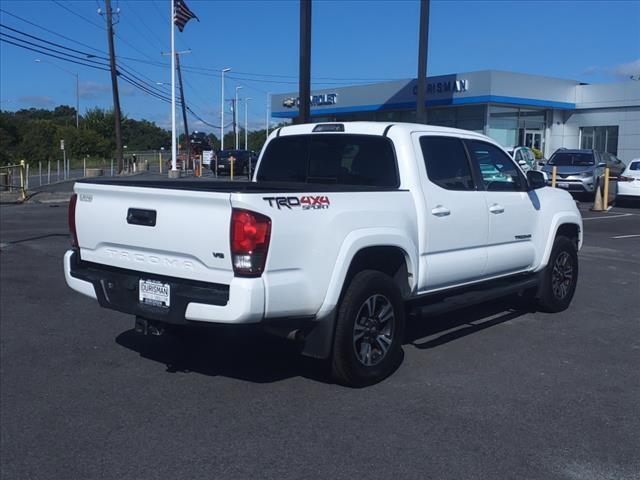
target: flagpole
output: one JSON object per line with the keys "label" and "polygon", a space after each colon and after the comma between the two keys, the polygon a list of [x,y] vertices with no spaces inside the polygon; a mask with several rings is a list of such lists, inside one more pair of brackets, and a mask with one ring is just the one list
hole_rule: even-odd
{"label": "flagpole", "polygon": [[175,172],[177,169],[177,153],[176,130],[176,112],[175,83],[175,49],[174,4],[174,0],[170,0],[171,11],[170,15],[171,35],[171,100],[172,140],[172,165],[171,170]]}

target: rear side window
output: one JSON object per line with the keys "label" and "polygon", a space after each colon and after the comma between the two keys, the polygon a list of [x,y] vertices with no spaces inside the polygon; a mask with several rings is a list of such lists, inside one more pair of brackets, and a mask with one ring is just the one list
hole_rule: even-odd
{"label": "rear side window", "polygon": [[387,138],[369,135],[331,134],[317,134],[313,135],[300,135],[280,137],[272,140],[265,150],[257,175],[258,181],[288,181],[323,184],[357,185],[383,187],[399,187],[399,181],[396,160],[391,141]]}
{"label": "rear side window", "polygon": [[636,171],[640,171],[640,162],[632,162],[629,167],[630,170]]}
{"label": "rear side window", "polygon": [[420,142],[428,176],[431,182],[445,189],[462,191],[475,189],[470,167],[462,141],[456,138],[435,136],[424,136],[420,138]]}
{"label": "rear side window", "polygon": [[521,191],[525,190],[526,183],[518,168],[515,165],[510,157],[497,147],[489,143],[474,140],[467,143],[472,160],[478,165],[481,173],[485,189],[488,191]]}

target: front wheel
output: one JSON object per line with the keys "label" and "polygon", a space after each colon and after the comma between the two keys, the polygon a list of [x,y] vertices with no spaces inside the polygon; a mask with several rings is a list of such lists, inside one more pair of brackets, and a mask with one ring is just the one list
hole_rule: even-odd
{"label": "front wheel", "polygon": [[577,284],[578,274],[578,264],[577,247],[574,241],[564,236],[558,236],[554,242],[548,264],[543,271],[537,297],[537,305],[540,310],[548,312],[559,312],[568,308],[574,295]]}
{"label": "front wheel", "polygon": [[333,350],[332,363],[333,376],[338,382],[348,386],[359,387],[370,385],[379,382],[395,371],[402,359],[402,345],[405,321],[404,314],[404,305],[399,288],[389,276],[377,271],[365,270],[355,275],[349,285],[339,306]]}

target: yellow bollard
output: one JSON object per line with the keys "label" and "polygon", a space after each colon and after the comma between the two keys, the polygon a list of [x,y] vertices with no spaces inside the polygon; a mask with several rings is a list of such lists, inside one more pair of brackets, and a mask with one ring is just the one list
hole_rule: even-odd
{"label": "yellow bollard", "polygon": [[234,173],[234,157],[232,156],[231,155],[229,159],[230,167],[230,180],[233,181]]}
{"label": "yellow bollard", "polygon": [[603,208],[606,212],[608,209],[608,202],[609,184],[609,180],[610,170],[607,166],[607,168],[605,168],[604,179],[604,185],[603,204]]}
{"label": "yellow bollard", "polygon": [[162,154],[163,153],[159,152],[159,173],[162,174]]}
{"label": "yellow bollard", "polygon": [[557,166],[553,166],[552,173],[552,184],[551,186],[555,188],[556,187],[557,171]]}
{"label": "yellow bollard", "polygon": [[20,188],[22,199],[22,200],[26,200],[25,179],[25,160],[21,160],[20,163]]}

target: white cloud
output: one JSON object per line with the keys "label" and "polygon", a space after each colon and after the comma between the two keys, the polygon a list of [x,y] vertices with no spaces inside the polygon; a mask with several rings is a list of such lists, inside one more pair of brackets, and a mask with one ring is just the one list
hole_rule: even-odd
{"label": "white cloud", "polygon": [[[111,93],[111,84],[88,81],[86,82],[80,82],[79,89],[79,96],[83,99],[96,99]],[[122,85],[120,81],[119,86],[119,93],[124,96],[132,96],[135,92],[133,87],[129,85]]]}
{"label": "white cloud", "polygon": [[49,97],[45,96],[23,96],[18,99],[20,103],[35,107],[48,107],[54,105],[55,102]]}
{"label": "white cloud", "polygon": [[628,63],[620,64],[614,67],[612,71],[616,76],[621,77],[627,79],[632,76],[640,75],[640,58],[635,60]]}
{"label": "white cloud", "polygon": [[592,75],[598,73],[600,70],[601,69],[597,66],[591,66],[583,70],[582,74],[585,75]]}

